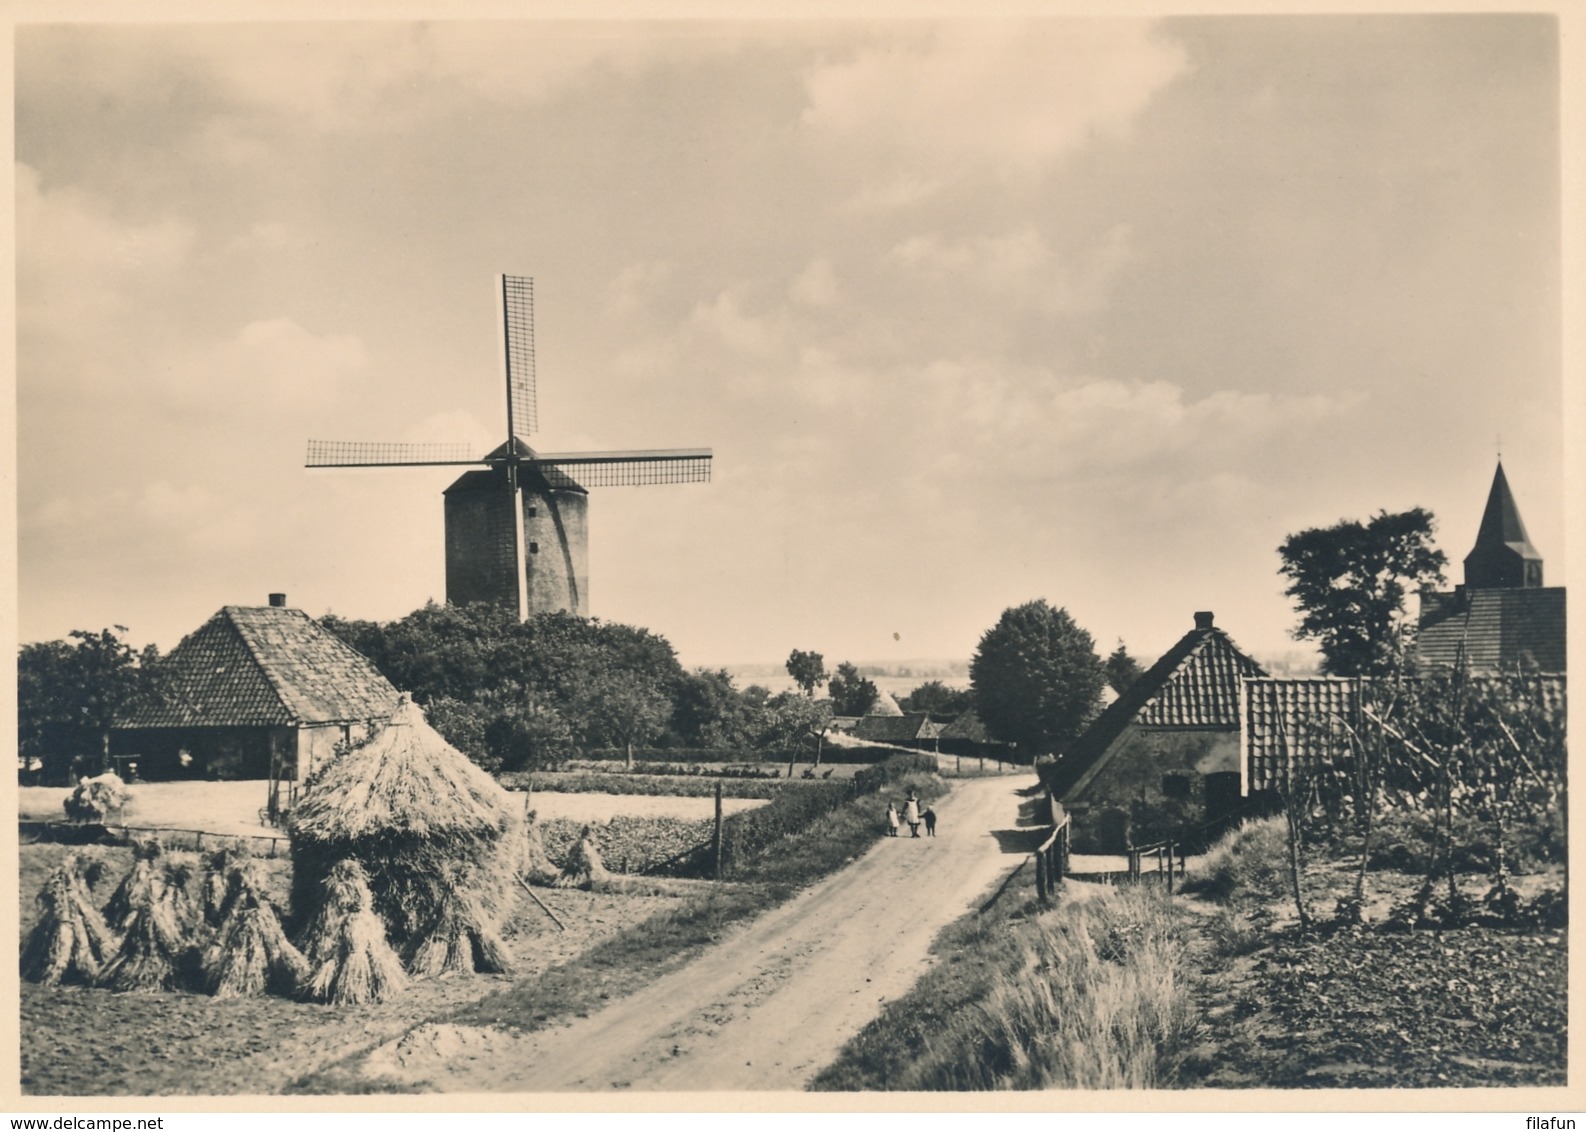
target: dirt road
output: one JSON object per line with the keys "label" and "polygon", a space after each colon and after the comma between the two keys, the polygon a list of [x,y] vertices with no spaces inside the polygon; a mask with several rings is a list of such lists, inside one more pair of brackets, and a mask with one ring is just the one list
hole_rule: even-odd
{"label": "dirt road", "polygon": [[1020,789],[1034,783],[1032,775],[961,781],[939,806],[938,837],[883,839],[856,862],[726,939],[691,964],[593,1016],[562,1027],[527,1035],[456,1026],[426,1025],[370,1054],[364,1071],[421,1081],[447,1092],[551,1092],[605,1090],[786,1090],[802,1088],[885,1003],[909,990],[928,963],[928,947],[940,929],[963,912],[1021,858],[1026,837],[1014,835]]}

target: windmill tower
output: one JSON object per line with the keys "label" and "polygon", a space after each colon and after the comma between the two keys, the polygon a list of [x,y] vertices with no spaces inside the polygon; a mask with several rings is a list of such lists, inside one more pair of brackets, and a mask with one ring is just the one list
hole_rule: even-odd
{"label": "windmill tower", "polygon": [[487,601],[514,609],[520,619],[552,610],[588,615],[588,487],[708,482],[713,454],[709,448],[556,453],[536,453],[523,439],[537,429],[532,278],[500,275],[499,297],[506,389],[506,440],[481,457],[459,444],[308,441],[307,468],[473,465],[445,491],[446,596],[452,604]]}

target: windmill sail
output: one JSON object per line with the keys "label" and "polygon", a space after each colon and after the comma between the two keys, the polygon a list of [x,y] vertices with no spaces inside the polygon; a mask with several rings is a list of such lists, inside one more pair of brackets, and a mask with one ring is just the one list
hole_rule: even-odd
{"label": "windmill sail", "polygon": [[309,439],[306,468],[450,465],[482,463],[475,450],[465,443],[436,442],[386,442],[340,441]]}
{"label": "windmill sail", "polygon": [[536,454],[532,464],[538,468],[554,468],[574,476],[584,487],[634,486],[710,482],[712,453],[708,448]]}
{"label": "windmill sail", "polygon": [[504,275],[501,278],[508,407],[509,438],[529,436],[537,430],[537,401],[532,278]]}

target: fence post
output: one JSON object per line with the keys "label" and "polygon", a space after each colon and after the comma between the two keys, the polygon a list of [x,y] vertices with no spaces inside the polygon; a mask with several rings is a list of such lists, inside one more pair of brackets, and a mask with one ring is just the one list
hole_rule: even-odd
{"label": "fence post", "polygon": [[1131,848],[1128,851],[1128,876],[1131,881],[1139,881],[1141,868],[1141,854],[1138,850]]}
{"label": "fence post", "polygon": [[1038,899],[1041,904],[1045,905],[1047,901],[1047,895],[1048,879],[1046,874],[1045,853],[1039,850],[1035,853],[1036,867],[1036,876]]}
{"label": "fence post", "polygon": [[1174,845],[1170,841],[1167,847],[1167,891],[1170,896],[1173,892],[1174,888]]}
{"label": "fence post", "polygon": [[724,827],[723,814],[723,791],[722,782],[718,779],[715,785],[715,815],[713,841],[714,863],[714,876],[717,881],[722,880]]}

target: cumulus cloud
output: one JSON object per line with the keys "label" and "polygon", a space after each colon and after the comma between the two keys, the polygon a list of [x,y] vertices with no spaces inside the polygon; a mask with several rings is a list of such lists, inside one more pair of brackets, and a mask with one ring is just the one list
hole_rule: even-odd
{"label": "cumulus cloud", "polygon": [[193,225],[173,215],[139,222],[118,217],[110,201],[78,187],[45,188],[37,170],[22,162],[15,166],[16,191],[17,281],[19,330],[82,334],[85,326],[102,325],[103,320],[124,305],[129,293],[144,293],[188,260],[197,237]]}
{"label": "cumulus cloud", "polygon": [[362,341],[355,335],[313,333],[289,318],[272,318],[247,323],[228,339],[185,350],[159,369],[159,386],[174,405],[216,413],[243,407],[272,416],[330,404],[368,365]]}
{"label": "cumulus cloud", "polygon": [[[953,21],[908,41],[899,37],[814,66],[805,76],[806,104],[802,122],[816,137],[910,159],[926,169],[964,173],[979,169],[1011,173],[1038,171],[1098,134],[1121,135],[1154,94],[1185,69],[1186,57],[1181,47],[1155,35],[1146,22],[1118,19],[1058,19],[1046,20]],[[865,189],[872,201],[880,189]]]}

